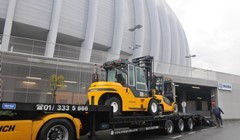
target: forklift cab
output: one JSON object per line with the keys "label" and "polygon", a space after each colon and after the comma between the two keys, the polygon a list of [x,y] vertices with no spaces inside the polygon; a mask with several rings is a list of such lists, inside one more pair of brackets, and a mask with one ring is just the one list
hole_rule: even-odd
{"label": "forklift cab", "polygon": [[155,80],[156,94],[164,96],[163,97],[165,102],[170,105],[174,102],[175,102],[175,86],[171,79],[169,78],[168,78],[161,76],[155,76],[155,78],[154,76]]}
{"label": "forklift cab", "polygon": [[111,82],[115,82],[120,83],[123,87],[127,87],[130,88],[135,97],[149,97],[151,96],[151,92],[149,92],[149,89],[147,83],[146,76],[144,68],[143,68],[132,63],[127,61],[121,60],[117,60],[111,63],[106,63],[104,64],[104,68],[106,72],[106,81]]}

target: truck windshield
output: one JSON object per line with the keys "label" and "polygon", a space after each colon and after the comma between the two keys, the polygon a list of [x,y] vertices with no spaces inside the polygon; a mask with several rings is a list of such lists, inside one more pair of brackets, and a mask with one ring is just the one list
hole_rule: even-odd
{"label": "truck windshield", "polygon": [[118,69],[114,68],[110,69],[105,70],[107,71],[107,81],[112,82],[117,82],[122,84],[122,85],[126,84],[126,79],[127,75],[123,72]]}

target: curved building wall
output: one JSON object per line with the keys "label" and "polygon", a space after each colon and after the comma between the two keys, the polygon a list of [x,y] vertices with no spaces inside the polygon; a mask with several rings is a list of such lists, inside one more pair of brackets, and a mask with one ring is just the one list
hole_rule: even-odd
{"label": "curved building wall", "polygon": [[6,16],[8,4],[8,1],[4,0],[0,0],[0,4],[1,2],[0,7],[0,18],[4,18]]}
{"label": "curved building wall", "polygon": [[130,28],[128,27],[133,27],[134,25],[134,11],[133,6],[134,4],[132,0],[131,1],[127,0],[123,0],[124,2],[124,22],[123,20],[124,25],[123,34],[121,50],[124,52],[128,52],[129,51],[129,47],[130,43],[132,45],[134,41],[134,35],[133,33],[129,33],[128,29]]}
{"label": "curved building wall", "polygon": [[59,33],[65,34],[79,38],[82,38],[82,40],[85,36],[87,20],[88,10],[88,0],[82,0],[78,1],[74,0],[64,0],[62,3],[60,18],[59,25]]}
{"label": "curved building wall", "polygon": [[[60,0],[60,2],[55,0],[43,0],[39,1],[25,0],[0,0],[0,34],[3,34],[1,49],[6,52],[12,49],[11,40],[7,36],[15,36],[46,41],[45,45],[41,45],[42,49],[38,54],[50,57],[58,57],[59,51],[67,49],[65,48],[57,47],[57,43],[68,45],[74,47],[75,58],[82,62],[97,62],[101,63],[107,60],[122,58],[132,58],[147,55],[153,55],[156,61],[164,63],[168,63],[187,66],[191,65],[190,59],[184,57],[189,54],[189,49],[186,37],[183,29],[179,21],[172,10],[164,0],[124,0],[120,1],[114,0],[100,0],[96,1],[92,0]],[[139,24],[143,27],[130,32],[129,29]],[[10,1],[15,1],[16,5],[9,6]],[[4,26],[10,23],[12,23],[12,26]],[[14,48],[13,51],[21,50],[21,48],[17,49]],[[9,9],[9,7],[14,8],[14,10]]]}
{"label": "curved building wall", "polygon": [[19,0],[15,1],[17,2],[16,4],[14,16],[14,21],[32,26],[35,26],[40,28],[49,29],[51,17],[51,14],[53,5],[53,1],[45,0],[41,1],[23,0]]}

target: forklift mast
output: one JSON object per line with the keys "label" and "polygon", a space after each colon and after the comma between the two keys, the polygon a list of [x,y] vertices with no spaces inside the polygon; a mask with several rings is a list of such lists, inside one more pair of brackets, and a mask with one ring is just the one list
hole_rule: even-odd
{"label": "forklift mast", "polygon": [[147,55],[147,56],[140,57],[133,59],[132,58],[132,63],[133,63],[138,66],[144,69],[145,70],[145,74],[147,78],[146,77],[147,83],[147,85],[149,90],[153,88],[151,83],[153,79],[153,68],[154,64],[153,66],[154,61],[152,60],[154,60],[153,56],[151,56]]}

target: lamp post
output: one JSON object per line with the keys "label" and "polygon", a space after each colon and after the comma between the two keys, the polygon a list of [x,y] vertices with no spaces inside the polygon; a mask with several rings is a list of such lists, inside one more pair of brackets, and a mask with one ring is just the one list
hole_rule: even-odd
{"label": "lamp post", "polygon": [[[190,60],[186,62],[188,62],[190,67],[192,67],[192,63],[191,58],[196,57],[195,53],[194,55],[188,54],[190,55],[188,55],[184,57]],[[191,69],[191,74],[190,72],[191,77],[194,75],[192,74],[194,69]]]}
{"label": "lamp post", "polygon": [[[127,29],[131,32],[132,32],[136,30],[137,29],[141,29],[143,26],[140,24],[135,25],[133,28]],[[136,43],[135,46],[130,46],[129,49],[135,50],[136,49],[140,47],[141,47],[141,45]]]}
{"label": "lamp post", "polygon": [[196,57],[195,53],[194,55],[188,54],[190,55],[188,55],[184,57],[190,60],[189,63],[190,61],[190,67],[192,65],[191,58]]}
{"label": "lamp post", "polygon": [[132,31],[130,32],[137,30],[135,29],[139,29],[143,27],[143,26],[139,24],[137,25],[132,28],[128,29],[130,31]]}
{"label": "lamp post", "polygon": [[140,47],[142,46],[138,44],[135,44],[135,46],[131,46],[128,48],[134,50]]}
{"label": "lamp post", "polygon": [[185,57],[185,58],[189,58],[196,57],[196,55],[192,55],[190,54],[186,56]]}

